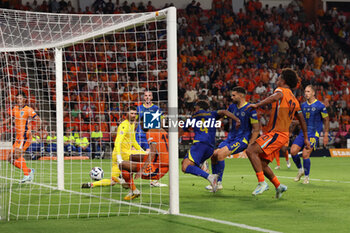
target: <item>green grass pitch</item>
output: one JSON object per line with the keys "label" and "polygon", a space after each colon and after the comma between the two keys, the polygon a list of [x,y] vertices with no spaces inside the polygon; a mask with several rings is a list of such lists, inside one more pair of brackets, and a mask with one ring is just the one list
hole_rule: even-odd
{"label": "green grass pitch", "polygon": [[[281,158],[281,170],[274,170],[282,183],[288,185],[288,191],[278,200],[274,199],[275,191],[273,186],[269,181],[270,189],[261,195],[255,197],[250,194],[256,186],[257,182],[253,169],[247,159],[233,159],[227,160],[223,183],[224,189],[214,194],[203,189],[209,183],[202,178],[180,173],[180,213],[218,219],[279,232],[350,232],[350,158],[311,158],[311,180],[309,185],[294,182],[293,178],[298,171],[293,164],[291,169],[286,168],[284,158]],[[65,161],[65,179],[66,189],[72,192],[63,192],[32,184],[19,185],[13,182],[11,198],[13,203],[22,203],[11,205],[11,213],[21,215],[20,219],[29,214],[32,219],[39,214],[40,220],[17,220],[8,222],[0,221],[0,232],[36,232],[76,232],[224,232],[255,232],[248,229],[184,217],[160,214],[154,214],[153,210],[140,208],[137,204],[141,204],[148,207],[158,208],[160,201],[164,204],[159,207],[164,210],[168,209],[168,188],[150,188],[145,181],[138,185],[142,190],[143,194],[141,198],[132,202],[137,206],[130,206],[115,202],[128,193],[119,186],[100,188],[92,190],[80,190],[79,183],[90,181],[88,173],[92,166],[102,166],[105,171],[105,177],[109,177],[110,160],[102,161]],[[55,163],[33,161],[28,164],[36,169],[37,173],[35,179],[36,183],[52,185],[56,184],[56,178],[48,173],[56,170]],[[0,197],[10,197],[8,192],[10,188],[5,179],[0,179],[3,192]],[[4,176],[8,164],[1,162],[2,171],[0,175]],[[20,179],[20,173],[14,170],[14,178]],[[168,183],[168,175],[161,182]],[[44,220],[49,212],[52,217]],[[87,218],[90,211],[97,214],[90,214],[91,218]],[[82,176],[80,170],[87,171]],[[13,214],[10,219],[17,219]],[[77,203],[73,206],[68,203]],[[138,213],[129,215],[127,213]],[[70,214],[69,218],[64,216]],[[274,162],[271,167],[275,167]],[[89,205],[79,203],[88,203]]]}

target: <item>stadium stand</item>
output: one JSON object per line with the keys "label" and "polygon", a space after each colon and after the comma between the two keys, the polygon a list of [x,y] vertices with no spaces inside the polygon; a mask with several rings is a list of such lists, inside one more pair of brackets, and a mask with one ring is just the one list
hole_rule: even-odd
{"label": "stadium stand", "polygon": [[[346,14],[335,12],[331,10],[325,13],[318,12],[319,17],[312,21],[307,20],[301,1],[293,0],[287,7],[275,7],[263,6],[259,0],[248,0],[244,8],[237,13],[232,12],[231,0],[213,0],[211,10],[203,10],[199,2],[191,1],[185,9],[178,9],[178,68],[179,90],[179,113],[186,115],[196,99],[201,95],[208,95],[213,109],[226,109],[230,103],[230,90],[236,86],[242,86],[248,91],[247,100],[256,102],[270,94],[276,86],[275,82],[283,67],[292,67],[299,74],[300,82],[294,93],[299,101],[303,101],[303,87],[310,84],[316,86],[316,97],[326,105],[331,118],[332,141],[330,146],[346,147],[346,141],[350,134],[350,65],[349,54],[342,50],[326,28],[329,23],[333,24],[333,33],[342,39],[350,47],[350,32]],[[96,101],[95,106],[92,110],[86,105],[65,105],[67,120],[64,127],[78,127],[80,132],[92,132],[93,122],[100,118],[110,123],[102,127],[105,142],[123,117],[117,112],[125,107],[122,101],[139,99],[136,95],[126,91],[120,96],[111,94],[111,90],[125,88],[116,84],[120,74],[108,73],[108,68],[112,68],[116,57],[109,57],[107,62],[101,55],[101,66],[97,67],[87,65],[82,61],[66,54],[66,59],[71,61],[64,75],[65,89],[77,93],[64,98],[77,101],[84,100]],[[150,0],[147,5],[141,2],[137,7],[134,3],[129,5],[127,1],[120,5],[100,0],[84,10],[74,9],[70,3],[63,1],[52,1],[50,6],[45,0],[40,6],[27,4],[23,5],[9,6],[16,9],[49,12],[97,14],[114,13],[114,14],[155,10]],[[148,87],[134,87],[160,91],[156,98],[167,99],[164,82],[160,86],[155,83]],[[267,121],[268,108],[258,112],[262,128]],[[27,74],[23,73],[12,75],[14,79],[25,79]],[[54,94],[54,77],[47,77],[51,80],[48,87]],[[112,46],[106,50],[101,50],[104,54],[119,48]],[[159,73],[159,79],[166,80],[167,73]],[[75,115],[74,122],[68,122],[70,114]],[[78,52],[82,45],[77,45],[73,48]],[[189,134],[183,138],[190,140],[193,136]],[[229,122],[225,121],[225,129],[229,129]],[[96,75],[95,68],[101,71],[101,75]],[[36,56],[53,56],[49,53]],[[121,106],[116,105],[117,100],[122,102]],[[84,59],[96,59],[91,56]],[[3,70],[8,73],[12,70]]]}

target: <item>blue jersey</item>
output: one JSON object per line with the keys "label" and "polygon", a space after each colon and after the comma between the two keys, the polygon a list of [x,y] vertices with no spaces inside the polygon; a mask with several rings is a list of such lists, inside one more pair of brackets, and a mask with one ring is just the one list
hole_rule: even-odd
{"label": "blue jersey", "polygon": [[246,108],[248,107],[250,103],[246,103],[240,108],[238,108],[236,104],[231,104],[228,109],[228,111],[232,113],[237,117],[240,119],[241,123],[240,127],[236,130],[236,122],[232,120],[232,127],[228,134],[227,140],[231,140],[230,141],[238,139],[243,140],[249,141],[252,131],[252,124],[257,123],[258,123],[257,113],[255,110],[249,111],[251,110]]}
{"label": "blue jersey", "polygon": [[[195,121],[194,125],[193,130],[195,134],[194,141],[194,143],[199,142],[201,142],[209,145],[214,148],[215,144],[216,129],[215,124],[216,120],[218,117],[218,113],[215,111],[210,111],[200,110],[193,115],[192,116],[190,120],[191,122]],[[203,123],[202,127],[197,127],[197,121],[200,121],[208,123],[207,125]]]}
{"label": "blue jersey", "polygon": [[144,112],[148,112],[155,113],[158,109],[161,114],[161,109],[156,105],[152,104],[151,107],[146,108],[143,103],[142,105],[138,106],[137,109],[139,119],[142,119],[144,114]]}
{"label": "blue jersey", "polygon": [[[149,149],[149,146],[147,140],[146,135],[143,131],[140,125],[141,124],[138,124],[136,130],[136,135],[135,133],[136,139],[136,140],[141,147],[146,150],[147,149]],[[161,114],[161,109],[156,105],[152,104],[151,107],[146,108],[143,103],[142,105],[138,106],[137,109],[139,120],[140,120],[143,118],[144,112],[149,112],[153,113],[157,112],[157,109]]]}
{"label": "blue jersey", "polygon": [[305,102],[301,105],[301,109],[303,113],[304,117],[306,121],[308,134],[310,135],[314,135],[318,137],[319,137],[319,133],[323,131],[323,118],[328,117],[328,114],[326,108],[324,104],[317,100],[316,100],[311,104],[307,103],[309,102]]}

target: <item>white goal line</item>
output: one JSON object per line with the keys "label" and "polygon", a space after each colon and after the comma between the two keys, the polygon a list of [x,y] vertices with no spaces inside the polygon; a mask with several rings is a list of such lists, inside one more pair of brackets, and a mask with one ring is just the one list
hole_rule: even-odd
{"label": "white goal line", "polygon": [[181,214],[182,213],[178,214],[180,216],[197,219],[207,221],[216,223],[223,224],[240,228],[242,228],[255,231],[262,232],[277,233],[281,233],[281,232],[270,230],[258,227],[250,226],[245,224],[241,224],[228,221],[220,220],[212,218],[197,216],[195,215]]}
{"label": "white goal line", "polygon": [[[78,191],[69,190],[63,189],[65,190],[59,190],[57,187],[39,183],[34,182],[26,183],[27,184],[31,184],[47,188],[60,191],[74,194],[79,195],[90,197],[98,198],[104,200],[112,202],[119,204],[123,204],[135,207],[147,209],[153,211],[164,214],[168,214],[169,212],[165,210],[158,209],[153,207],[146,206],[134,203],[116,200],[115,199],[107,198],[91,194],[87,193],[77,192]],[[0,179],[10,180],[14,182],[20,182],[20,180],[6,177],[0,176]]]}
{"label": "white goal line", "polygon": [[[31,182],[26,184],[31,184],[51,189],[83,196],[92,197],[101,199],[120,204],[123,204],[146,209],[154,211],[163,214],[169,214],[169,211],[159,209],[138,204],[122,201],[117,200],[103,197],[87,193],[84,193],[71,190],[58,190],[58,188],[57,187],[39,183],[33,182]],[[252,230],[262,232],[281,233],[279,232],[270,230],[257,227],[250,226],[248,225],[231,222],[217,219],[199,216],[179,213],[175,215],[179,216],[197,219],[205,221],[213,222],[226,225]],[[21,180],[6,177],[0,176],[0,180],[1,179],[9,180],[14,182],[18,182]]]}

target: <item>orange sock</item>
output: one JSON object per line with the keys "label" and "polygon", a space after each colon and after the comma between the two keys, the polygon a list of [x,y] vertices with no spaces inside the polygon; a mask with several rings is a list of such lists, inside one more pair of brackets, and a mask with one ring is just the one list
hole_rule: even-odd
{"label": "orange sock", "polygon": [[262,170],[261,172],[257,172],[256,175],[258,179],[258,182],[264,182],[265,178],[264,180],[264,174]]}
{"label": "orange sock", "polygon": [[275,175],[274,177],[271,181],[274,185],[277,189],[278,188],[280,184],[280,183],[277,177]]}
{"label": "orange sock", "polygon": [[130,188],[132,189],[130,190],[135,190],[136,188],[136,186],[135,186],[133,178],[129,171],[123,170],[122,171],[122,175],[123,177],[126,182],[127,183],[128,183]]}
{"label": "orange sock", "polygon": [[25,176],[28,176],[31,170],[27,167],[25,159],[23,157],[19,157],[21,158],[16,159],[13,164],[16,167],[22,170]]}

